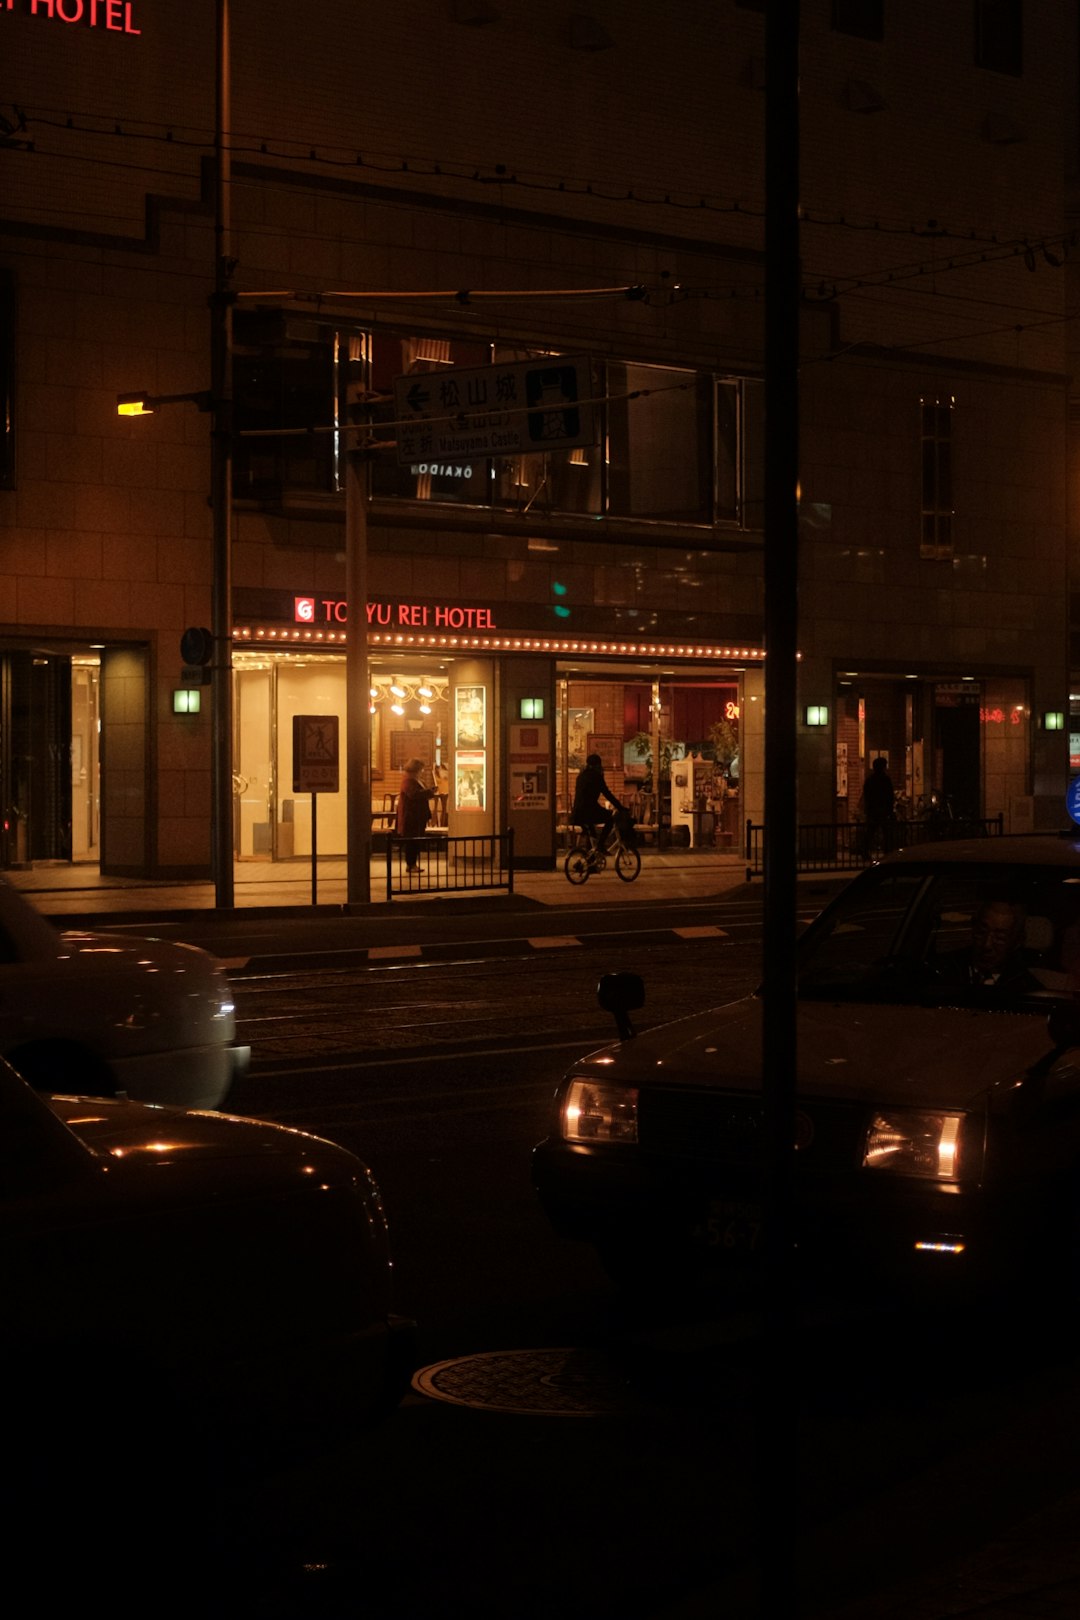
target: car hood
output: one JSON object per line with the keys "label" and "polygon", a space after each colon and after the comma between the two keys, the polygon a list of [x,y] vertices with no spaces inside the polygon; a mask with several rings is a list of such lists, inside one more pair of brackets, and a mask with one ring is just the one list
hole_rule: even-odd
{"label": "car hood", "polygon": [[[1032,1063],[1052,1049],[1044,1016],[957,1008],[804,1002],[799,1005],[797,1029],[800,1096],[927,1107],[969,1107],[988,1092],[1011,1089]],[[759,998],[752,997],[658,1028],[592,1055],[584,1064],[626,1084],[754,1090],[761,1087],[763,1006]]]}
{"label": "car hood", "polygon": [[210,1194],[275,1184],[283,1189],[293,1182],[326,1184],[369,1180],[368,1168],[352,1154],[328,1141],[285,1126],[217,1113],[179,1110],[108,1099],[55,1095],[47,1099],[52,1112],[69,1128],[114,1181],[118,1177],[130,1186],[149,1176],[157,1186],[157,1196],[165,1197],[167,1182],[175,1182],[177,1194],[189,1198],[202,1183]]}
{"label": "car hood", "polygon": [[68,930],[55,936],[55,958],[59,960],[76,959],[84,969],[98,967],[103,971],[119,967],[130,969],[150,967],[154,970],[197,971],[199,966],[211,971],[216,965],[214,958],[200,947],[148,936],[130,936],[117,933]]}

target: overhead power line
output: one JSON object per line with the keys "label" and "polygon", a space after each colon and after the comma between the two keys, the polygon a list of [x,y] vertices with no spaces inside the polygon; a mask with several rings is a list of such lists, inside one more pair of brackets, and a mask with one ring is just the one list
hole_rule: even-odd
{"label": "overhead power line", "polygon": [[[380,174],[455,181],[487,188],[512,188],[625,204],[741,217],[764,222],[765,206],[761,199],[721,198],[696,190],[547,173],[492,160],[471,161],[439,159],[421,155],[385,153],[373,148],[339,147],[306,140],[281,141],[257,133],[233,131],[228,144],[232,157],[253,156],[340,170],[367,170]],[[130,118],[49,108],[19,107],[22,129],[31,133],[36,126],[87,135],[162,143],[211,155],[215,149],[214,135],[207,129]],[[888,218],[883,216],[855,217],[845,211],[821,209],[811,203],[802,207],[800,217],[804,226],[818,226],[886,236],[906,236],[948,242],[1001,245],[1000,233],[930,218],[920,220]],[[1039,244],[1046,233],[1033,228],[1025,238]],[[1011,231],[1006,240],[1018,240]]]}

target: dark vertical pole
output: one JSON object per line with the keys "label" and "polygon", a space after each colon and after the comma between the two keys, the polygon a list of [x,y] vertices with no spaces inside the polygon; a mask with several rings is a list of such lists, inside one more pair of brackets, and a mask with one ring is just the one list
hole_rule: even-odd
{"label": "dark vertical pole", "polygon": [[215,286],[211,301],[212,470],[211,475],[212,541],[212,866],[217,907],[234,906],[232,752],[233,744],[231,556],[232,491],[231,278],[232,273],[231,244],[230,63],[229,0],[216,0],[216,127]]}
{"label": "dark vertical pole", "polygon": [[795,953],[796,933],[796,699],[798,540],[799,156],[798,87],[798,0],[766,0],[766,38],[765,629],[766,663],[763,1039],[763,1087],[766,1114],[765,1283],[759,1427],[760,1505],[760,1614],[765,1617],[797,1615],[796,1543],[798,1382],[793,1263],[793,1197],[796,1049]]}
{"label": "dark vertical pole", "polygon": [[311,898],[313,906],[317,904],[317,809],[318,793],[313,791],[311,796]]}
{"label": "dark vertical pole", "polygon": [[347,840],[347,903],[366,904],[371,901],[371,737],[369,683],[367,597],[367,494],[363,450],[351,447],[346,454],[346,592],[348,617],[346,727]]}

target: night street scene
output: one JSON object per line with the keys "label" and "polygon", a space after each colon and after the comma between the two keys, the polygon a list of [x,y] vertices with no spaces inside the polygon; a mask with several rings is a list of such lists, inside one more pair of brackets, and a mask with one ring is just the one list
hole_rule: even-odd
{"label": "night street scene", "polygon": [[323,1620],[1076,1620],[1080,1597],[1080,11],[1063,0],[426,0],[396,9],[347,0],[0,0],[0,1171],[4,1613]]}

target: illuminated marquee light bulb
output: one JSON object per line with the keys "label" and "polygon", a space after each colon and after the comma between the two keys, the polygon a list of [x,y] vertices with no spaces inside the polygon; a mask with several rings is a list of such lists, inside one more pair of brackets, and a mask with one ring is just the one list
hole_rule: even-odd
{"label": "illuminated marquee light bulb", "polygon": [[404,708],[400,703],[395,703],[391,705],[392,712],[396,715],[401,716],[405,713]]}
{"label": "illuminated marquee light bulb", "polygon": [[407,693],[403,687],[395,682],[390,685],[390,690],[393,695],[399,699],[404,699]]}

